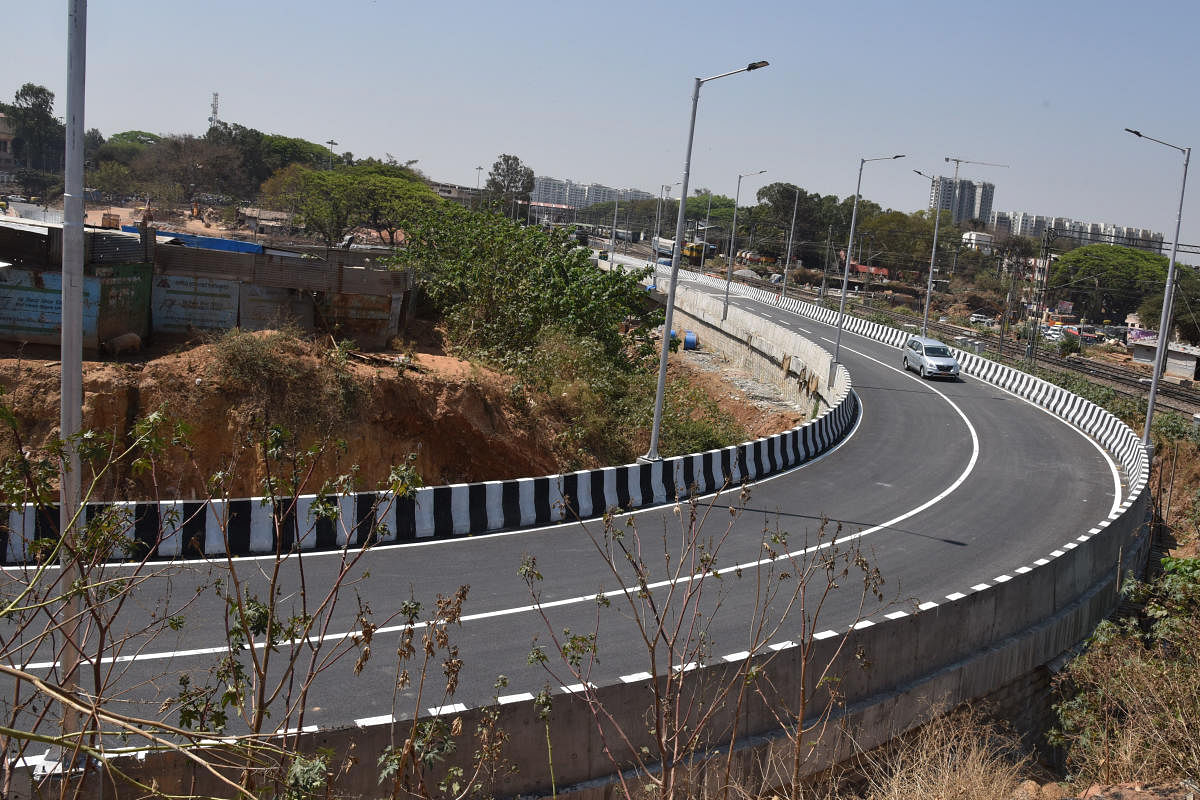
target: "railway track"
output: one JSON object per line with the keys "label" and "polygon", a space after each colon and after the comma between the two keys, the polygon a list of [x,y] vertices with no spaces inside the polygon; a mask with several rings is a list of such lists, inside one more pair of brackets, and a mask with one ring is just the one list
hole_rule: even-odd
{"label": "railway track", "polygon": [[[1075,374],[1104,385],[1131,399],[1145,401],[1148,395],[1150,378],[1146,372],[1075,356],[1061,357],[1041,347],[1035,354],[1038,368]],[[1157,407],[1172,410],[1190,417],[1200,412],[1200,390],[1160,381],[1156,403]],[[993,357],[1000,355],[1000,342],[998,333],[931,321],[927,327],[932,334],[952,344],[958,336],[983,343],[984,353]],[[858,315],[876,315],[887,318],[897,327],[912,326],[918,318],[887,309],[858,306]],[[1002,353],[1010,363],[1023,362],[1024,343],[1005,342]],[[815,302],[815,293],[789,287],[789,294]],[[763,288],[779,288],[762,281]]]}

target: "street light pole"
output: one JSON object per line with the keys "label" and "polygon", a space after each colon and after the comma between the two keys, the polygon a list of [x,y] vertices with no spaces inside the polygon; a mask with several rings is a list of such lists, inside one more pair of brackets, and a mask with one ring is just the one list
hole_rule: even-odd
{"label": "street light pole", "polygon": [[477,166],[475,169],[477,174],[475,202],[475,209],[478,210],[481,205],[480,184],[480,174],[483,168],[482,166]]}
{"label": "street light pole", "polygon": [[786,296],[786,292],[788,269],[791,259],[794,231],[795,220],[798,207],[799,187],[794,187],[795,191],[795,195],[792,215],[787,244],[784,266],[783,280],[780,297]]}
{"label": "street light pole", "polygon": [[904,153],[892,156],[871,158],[860,158],[860,164],[855,196],[852,208],[852,215],[841,289],[841,296],[839,306],[839,317],[833,357],[833,364],[837,364],[840,353],[840,342],[844,325],[846,298],[850,264],[852,256],[857,214],[857,210],[861,189],[861,181],[864,164],[870,161],[889,160],[904,158]]}
{"label": "street light pole", "polygon": [[614,194],[614,206],[613,217],[610,240],[610,249],[609,254],[610,268],[615,267],[616,265],[615,257],[616,253],[616,238],[617,220],[619,204],[619,195]]}
{"label": "street light pole", "polygon": [[709,246],[708,238],[709,234],[712,199],[712,192],[709,190],[708,195],[703,237],[701,244],[701,257],[699,266],[699,270],[702,274],[703,271]]}
{"label": "street light pole", "polygon": [[753,173],[739,174],[738,176],[733,219],[730,233],[729,250],[727,265],[727,279],[725,289],[722,316],[722,321],[727,318],[730,288],[732,277],[735,249],[737,214],[740,195],[740,184],[743,177],[762,174],[767,170],[763,169]]}
{"label": "street light pole", "polygon": [[832,241],[832,226],[830,224],[827,235],[827,243],[824,262],[822,279],[818,294],[818,299],[824,299],[826,292]]}
{"label": "street light pole", "polygon": [[[667,297],[655,405],[649,449],[638,461],[649,462],[661,460],[658,450],[670,343],[670,334],[681,249],[680,237],[676,236],[672,259],[672,265]],[[685,152],[684,169],[681,184],[681,196],[677,218],[677,231],[682,230],[685,223],[686,205],[690,173],[690,165],[699,95],[701,87],[704,83],[743,72],[753,71],[768,66],[768,61],[757,61],[739,69],[706,78],[694,78],[689,130]]]}
{"label": "street light pole", "polygon": [[[70,544],[61,550],[62,579],[66,588],[60,632],[64,640],[61,658],[61,685],[72,698],[79,690],[79,671],[83,656],[79,632],[84,611],[84,594],[74,590],[81,579],[76,548],[80,530],[81,480],[77,437],[82,427],[83,388],[82,384],[83,286],[85,254],[84,167],[84,131],[87,0],[71,0],[68,10],[68,85],[65,136],[64,217],[61,274],[60,375],[60,438],[63,443],[60,466],[59,531],[63,541]],[[74,740],[82,731],[82,714],[76,709],[63,703],[62,728],[64,743],[64,769],[79,753],[80,740]]]}
{"label": "street light pole", "polygon": [[[921,332],[922,337],[927,336],[928,321],[935,268],[937,241],[940,222],[940,194],[935,205],[935,223],[933,235],[933,242],[924,308]],[[931,195],[933,192],[933,185],[939,179],[914,168],[915,173],[929,179],[931,183]]]}
{"label": "street light pole", "polygon": [[1147,139],[1179,151],[1184,155],[1183,169],[1175,233],[1170,254],[1156,349],[1156,355],[1148,401],[1147,411],[1142,440],[1148,454],[1152,454],[1151,445],[1151,426],[1159,382],[1164,370],[1169,347],[1169,339],[1172,320],[1176,257],[1179,242],[1183,207],[1191,148],[1178,146],[1143,134],[1136,130],[1125,128],[1126,131],[1138,137]]}
{"label": "street light pole", "polygon": [[657,263],[658,252],[657,248],[660,235],[660,220],[661,208],[663,197],[663,191],[672,190],[674,186],[679,184],[679,181],[671,184],[660,184],[660,191],[656,208],[656,214],[654,238],[652,242],[652,249],[655,263]]}

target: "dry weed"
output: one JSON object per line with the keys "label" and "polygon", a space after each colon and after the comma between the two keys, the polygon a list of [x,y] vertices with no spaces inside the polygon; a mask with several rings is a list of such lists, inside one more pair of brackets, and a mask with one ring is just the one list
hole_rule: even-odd
{"label": "dry weed", "polygon": [[988,720],[976,709],[966,707],[931,722],[912,733],[896,740],[877,756],[865,756],[866,800],[910,800],[914,798],[937,798],[941,800],[1008,800],[1021,781],[1028,758],[1022,751],[1018,735],[999,724]]}

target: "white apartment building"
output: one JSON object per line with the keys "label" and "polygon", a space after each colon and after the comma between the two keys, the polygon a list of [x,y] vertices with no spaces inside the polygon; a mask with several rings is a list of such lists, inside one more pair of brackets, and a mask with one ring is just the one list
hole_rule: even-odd
{"label": "white apartment building", "polygon": [[989,182],[960,178],[957,182],[952,178],[940,176],[931,185],[929,210],[951,211],[952,220],[956,225],[971,219],[988,221],[992,214],[992,208],[995,186]]}

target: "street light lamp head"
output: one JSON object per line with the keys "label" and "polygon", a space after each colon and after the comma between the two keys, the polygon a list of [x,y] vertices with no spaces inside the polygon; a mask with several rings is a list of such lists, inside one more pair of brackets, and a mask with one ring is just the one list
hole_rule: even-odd
{"label": "street light lamp head", "polygon": [[751,71],[768,66],[769,62],[764,60],[760,61],[753,62],[747,65],[746,70]]}
{"label": "street light lamp head", "polygon": [[898,159],[906,157],[906,154],[899,154],[892,156],[892,159]]}
{"label": "street light lamp head", "polygon": [[1125,128],[1124,130],[1142,139],[1143,134],[1139,131],[1129,128]]}

